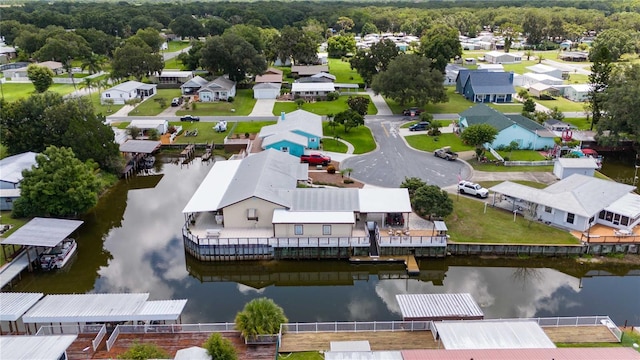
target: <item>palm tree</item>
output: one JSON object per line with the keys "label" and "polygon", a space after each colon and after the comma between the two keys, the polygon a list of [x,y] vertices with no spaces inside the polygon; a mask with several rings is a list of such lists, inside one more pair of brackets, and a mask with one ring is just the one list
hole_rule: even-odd
{"label": "palm tree", "polygon": [[236,327],[245,338],[251,338],[260,335],[269,335],[278,333],[280,329],[280,325],[288,321],[282,308],[276,304],[273,300],[266,298],[259,298],[253,300],[246,304],[243,310],[236,315],[235,321]]}
{"label": "palm tree", "polygon": [[105,56],[93,53],[84,59],[81,66],[83,70],[88,69],[90,74],[93,74],[101,71],[103,67],[107,60]]}
{"label": "palm tree", "polygon": [[90,100],[91,98],[91,89],[96,87],[98,86],[97,81],[93,78],[85,77],[82,82],[80,86],[82,88],[86,88],[89,92]]}

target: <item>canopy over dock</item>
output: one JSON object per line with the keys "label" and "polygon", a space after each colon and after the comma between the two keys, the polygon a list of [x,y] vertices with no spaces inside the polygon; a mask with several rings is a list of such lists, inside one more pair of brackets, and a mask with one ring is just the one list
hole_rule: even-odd
{"label": "canopy over dock", "polygon": [[483,312],[470,294],[466,293],[452,294],[416,294],[396,295],[396,299],[402,312],[403,320],[408,321],[453,320],[479,320],[484,318]]}
{"label": "canopy over dock", "polygon": [[128,140],[126,143],[121,144],[119,148],[121,152],[130,153],[138,153],[149,154],[155,152],[161,145],[161,141],[143,140]]}
{"label": "canopy over dock", "polygon": [[443,322],[436,322],[434,325],[445,349],[537,349],[546,348],[548,349],[556,347],[538,324],[533,321],[447,321]]}
{"label": "canopy over dock", "polygon": [[23,316],[23,323],[54,323],[107,322],[140,321],[167,320],[177,320],[188,300],[147,301],[149,293],[139,293],[137,294],[83,294],[49,295],[44,298]]}
{"label": "canopy over dock", "polygon": [[2,245],[16,245],[31,246],[54,247],[71,234],[83,223],[83,221],[75,220],[58,219],[50,218],[37,218],[33,219],[12,234],[6,239],[1,242]]}
{"label": "canopy over dock", "polygon": [[42,293],[26,293],[0,292],[0,321],[16,321],[27,311],[41,299],[45,295]]}
{"label": "canopy over dock", "polygon": [[41,336],[28,336],[23,335],[19,336],[6,336],[0,337],[0,347],[3,359],[26,359],[53,360],[62,359],[67,349],[76,339],[78,335],[63,335]]}

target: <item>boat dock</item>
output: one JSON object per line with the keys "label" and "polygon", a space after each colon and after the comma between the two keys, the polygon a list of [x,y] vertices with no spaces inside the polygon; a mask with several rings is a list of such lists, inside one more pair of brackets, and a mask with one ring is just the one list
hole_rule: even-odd
{"label": "boat dock", "polygon": [[384,255],[386,256],[379,256],[375,257],[369,256],[354,256],[349,258],[349,261],[355,263],[368,263],[391,262],[403,262],[407,268],[408,275],[418,275],[420,272],[420,270],[414,255],[408,255],[390,256]]}
{"label": "boat dock", "polygon": [[195,151],[195,145],[193,144],[189,144],[181,151],[180,155],[182,158],[189,159],[192,157]]}
{"label": "boat dock", "polygon": [[31,248],[27,251],[22,251],[17,257],[0,269],[0,289],[11,283],[17,277],[29,266],[29,262],[35,261],[38,257],[35,248]]}
{"label": "boat dock", "polygon": [[205,151],[201,158],[201,161],[207,161],[211,160],[212,154],[213,144],[209,145],[207,142]]}

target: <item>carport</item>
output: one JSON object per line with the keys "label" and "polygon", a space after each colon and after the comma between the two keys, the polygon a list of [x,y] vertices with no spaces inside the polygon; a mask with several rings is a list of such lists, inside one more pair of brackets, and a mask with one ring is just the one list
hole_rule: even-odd
{"label": "carport", "polygon": [[[8,333],[11,334],[15,332],[19,332],[19,326],[18,322],[21,317],[45,295],[42,293],[0,292],[0,333],[5,334],[4,323],[8,323]],[[26,327],[23,328],[26,332]]]}

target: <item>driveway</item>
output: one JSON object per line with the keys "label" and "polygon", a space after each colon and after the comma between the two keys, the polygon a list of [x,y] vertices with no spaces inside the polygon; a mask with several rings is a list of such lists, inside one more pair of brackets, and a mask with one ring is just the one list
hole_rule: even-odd
{"label": "driveway", "polygon": [[377,144],[377,149],[370,153],[346,159],[339,167],[355,169],[352,173],[353,178],[370,185],[385,187],[397,187],[404,181],[405,177],[418,177],[427,183],[443,187],[455,184],[459,178],[466,179],[470,177],[472,173],[470,168],[463,161],[447,161],[436,157],[431,153],[414,150],[407,145],[404,139],[399,133],[399,127],[404,122],[394,117],[385,117],[373,116],[366,119],[366,124],[371,130]]}
{"label": "driveway", "polygon": [[249,116],[273,116],[273,110],[276,100],[274,99],[257,99],[256,103],[252,111]]}
{"label": "driveway", "polygon": [[388,116],[393,115],[392,111],[391,110],[384,99],[381,95],[376,95],[373,91],[372,89],[367,89],[366,91],[369,95],[372,101],[376,107],[378,111],[377,114],[379,116]]}

